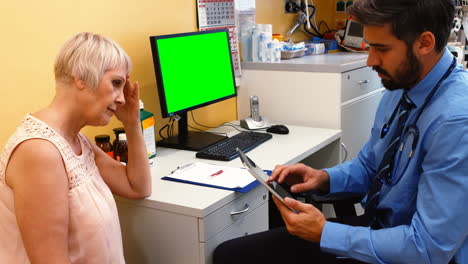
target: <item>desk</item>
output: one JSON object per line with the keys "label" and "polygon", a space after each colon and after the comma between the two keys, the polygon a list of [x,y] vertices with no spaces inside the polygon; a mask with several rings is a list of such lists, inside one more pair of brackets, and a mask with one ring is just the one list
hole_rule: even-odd
{"label": "desk", "polygon": [[[151,197],[141,200],[129,200],[116,196],[122,230],[123,241],[126,261],[130,264],[154,263],[169,264],[194,264],[211,263],[211,255],[217,245],[229,239],[252,233],[268,230],[268,193],[261,185],[245,194],[224,190],[163,180],[160,179],[179,166],[196,161],[200,161],[237,167],[242,167],[239,159],[227,162],[195,159],[195,152],[162,148],[158,148],[155,163],[151,169],[153,189]],[[263,169],[273,169],[276,164],[293,164],[308,158],[316,156],[313,160],[323,164],[335,164],[339,162],[340,130],[292,126],[288,126],[291,132],[287,135],[273,135],[273,138],[247,154]],[[223,127],[217,130],[227,132],[229,136],[237,133],[233,128]],[[230,212],[243,210],[249,208],[245,213],[231,216]]]}

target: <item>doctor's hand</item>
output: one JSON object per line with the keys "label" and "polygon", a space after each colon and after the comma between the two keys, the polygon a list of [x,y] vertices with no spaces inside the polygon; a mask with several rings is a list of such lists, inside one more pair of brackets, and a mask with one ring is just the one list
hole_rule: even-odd
{"label": "doctor's hand", "polygon": [[[289,233],[293,235],[297,236],[303,239],[314,242],[320,242],[321,237],[323,228],[326,222],[326,219],[322,213],[316,208],[310,204],[305,204],[293,199],[285,198],[286,206],[277,198],[273,195],[273,200],[280,212],[283,220]],[[298,213],[291,211],[288,207],[297,211]]]}
{"label": "doctor's hand", "polygon": [[322,170],[317,170],[305,165],[301,163],[298,163],[293,165],[277,165],[268,180],[268,182],[277,181],[275,182],[281,183],[285,182],[291,186],[291,192],[295,193],[299,193],[308,191],[313,190],[319,190],[327,194],[330,190],[329,177],[328,173]]}

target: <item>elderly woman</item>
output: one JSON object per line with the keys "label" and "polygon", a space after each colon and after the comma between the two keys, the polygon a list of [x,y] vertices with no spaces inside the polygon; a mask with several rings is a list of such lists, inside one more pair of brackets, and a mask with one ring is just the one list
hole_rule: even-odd
{"label": "elderly woman", "polygon": [[[68,40],[58,54],[55,64],[56,94],[49,106],[35,113],[26,115],[17,130],[11,137],[0,155],[0,263],[124,263],[121,234],[116,206],[112,193],[128,198],[139,199],[151,195],[151,181],[148,160],[139,121],[139,85],[130,81],[131,60],[119,45],[108,38],[90,33],[80,33]],[[112,159],[79,131],[86,126],[106,126],[114,114],[124,125],[128,140],[128,162],[126,166]]]}

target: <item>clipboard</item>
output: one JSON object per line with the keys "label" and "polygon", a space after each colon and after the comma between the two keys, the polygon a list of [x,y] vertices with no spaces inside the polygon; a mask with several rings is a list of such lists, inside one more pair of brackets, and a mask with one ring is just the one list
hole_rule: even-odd
{"label": "clipboard", "polygon": [[166,180],[197,185],[233,191],[244,193],[248,192],[260,184],[255,178],[251,176],[249,172],[243,168],[237,168],[200,162],[199,162],[189,164],[185,165],[172,171],[170,175],[160,178]]}

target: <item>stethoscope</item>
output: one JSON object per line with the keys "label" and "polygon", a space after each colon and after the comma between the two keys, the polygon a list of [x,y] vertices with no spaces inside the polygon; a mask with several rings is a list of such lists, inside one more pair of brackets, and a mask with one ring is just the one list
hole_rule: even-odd
{"label": "stethoscope", "polygon": [[[443,81],[451,74],[456,65],[456,58],[454,57],[452,62],[450,66],[445,73],[431,91],[426,98],[417,115],[413,122],[406,128],[402,136],[401,145],[399,149],[401,151],[403,150],[404,144],[409,135],[413,136],[412,146],[409,154],[409,158],[411,158],[418,142],[419,136],[419,130],[416,124],[425,108],[428,104],[440,86]],[[397,114],[401,104],[401,100],[400,100],[389,119],[382,127],[380,134],[380,138],[384,138],[389,130],[392,123],[395,118],[396,114]]]}

